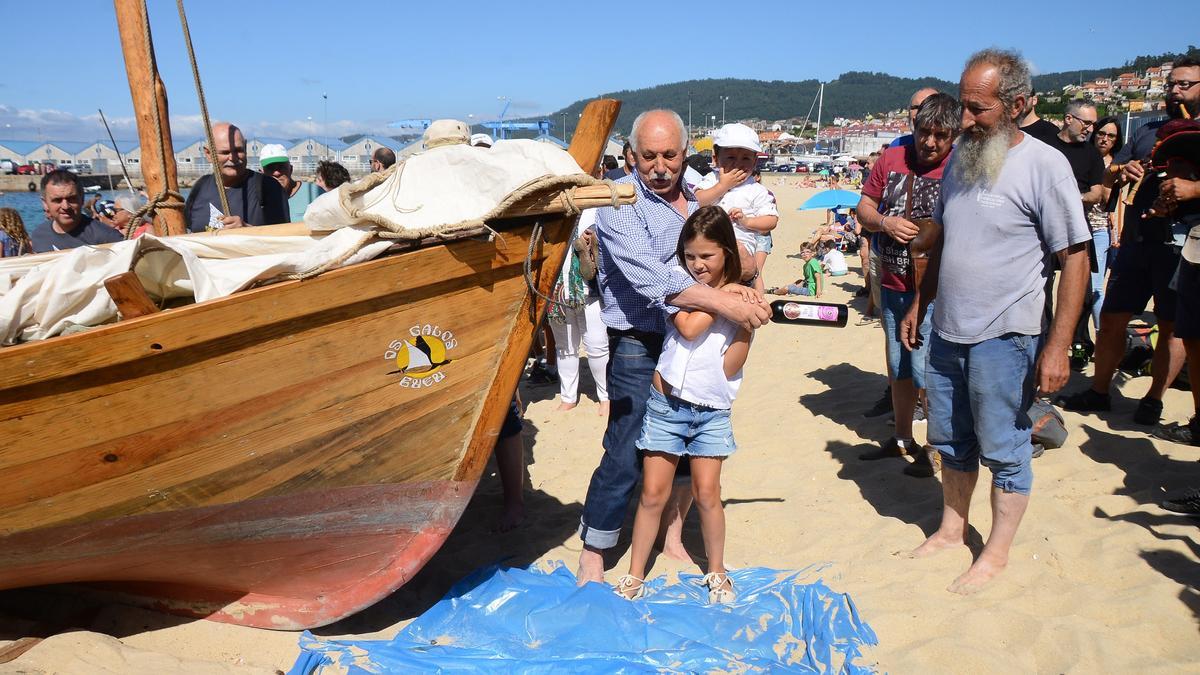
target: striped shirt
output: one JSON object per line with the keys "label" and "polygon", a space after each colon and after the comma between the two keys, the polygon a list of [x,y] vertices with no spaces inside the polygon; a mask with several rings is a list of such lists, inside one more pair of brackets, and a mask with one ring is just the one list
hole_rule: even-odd
{"label": "striped shirt", "polygon": [[[680,265],[675,254],[685,217],[679,211],[642,183],[636,172],[614,182],[634,184],[637,199],[634,204],[618,208],[606,207],[598,209],[596,230],[599,242],[600,259],[598,276],[601,289],[603,322],[610,328],[618,330],[633,330],[665,334],[665,313],[674,313],[677,309],[667,304],[665,298],[678,293],[697,283],[688,274],[672,271]],[[682,187],[689,216],[698,208],[698,201],[685,183]]]}

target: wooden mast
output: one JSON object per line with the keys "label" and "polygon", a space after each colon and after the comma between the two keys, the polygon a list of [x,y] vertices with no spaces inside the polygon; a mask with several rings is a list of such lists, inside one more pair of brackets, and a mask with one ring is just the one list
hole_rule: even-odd
{"label": "wooden mast", "polygon": [[[170,131],[166,90],[157,70],[152,41],[147,39],[149,27],[145,22],[144,0],[114,0],[123,53],[138,129],[141,152],[140,165],[147,192],[151,199],[164,190],[179,192],[178,177]],[[178,235],[187,232],[182,208],[161,208],[155,213],[155,232],[160,235]],[[175,197],[166,197],[166,203],[180,203]],[[156,110],[160,125],[156,128]],[[160,143],[163,150],[159,152]]]}

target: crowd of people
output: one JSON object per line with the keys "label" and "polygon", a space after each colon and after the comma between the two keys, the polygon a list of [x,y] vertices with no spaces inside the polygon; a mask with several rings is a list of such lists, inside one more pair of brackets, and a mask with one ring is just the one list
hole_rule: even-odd
{"label": "crowd of people", "polygon": [[[990,49],[972,55],[961,74],[957,95],[922,88],[910,100],[911,133],[873,154],[864,168],[861,198],[852,213],[839,214],[802,247],[803,277],[768,290],[763,276],[779,214],[774,197],[754,170],[761,147],[753,129],[730,123],[715,131],[712,163],[689,159],[687,127],[672,110],[650,110],[636,116],[621,166],[611,157],[594,174],[635,188],[635,205],[589,209],[581,217],[547,315],[559,377],[560,412],[579,405],[580,358],[585,353],[606,427],[601,458],[591,477],[580,521],[579,583],[604,582],[605,552],[616,546],[631,499],[637,497],[630,566],[614,590],[630,600],[644,595],[647,559],[656,540],[666,556],[690,561],[681,539],[683,521],[693,504],[699,513],[710,602],[731,602],[737,593],[725,567],[721,468],[737,447],[729,415],[756,330],[772,316],[764,294],[823,296],[825,276],[845,276],[847,242],[863,255],[864,291],[882,329],[888,388],[871,413],[892,413],[895,433],[858,459],[865,462],[910,457],[902,472],[921,479],[941,474],[943,506],[940,528],[910,552],[915,559],[965,545],[971,499],[982,463],[991,473],[992,528],[982,552],[947,589],[973,593],[1004,569],[1034,485],[1031,406],[1064,388],[1072,368],[1090,356],[1089,324],[1096,326],[1095,369],[1089,388],[1057,399],[1068,411],[1108,411],[1112,378],[1123,351],[1126,325],[1152,300],[1159,329],[1151,387],[1133,417],[1141,425],[1159,424],[1163,393],[1188,357],[1197,412],[1200,401],[1200,252],[1185,246],[1190,228],[1200,221],[1200,182],[1195,161],[1153,164],[1155,145],[1174,131],[1200,130],[1200,61],[1176,61],[1167,89],[1167,121],[1143,126],[1125,142],[1120,122],[1081,100],[1068,105],[1062,127],[1036,116],[1029,65],[1014,52]],[[343,168],[323,162],[314,185],[297,180],[282,146],[263,147],[260,173],[247,168],[245,138],[233,124],[217,124],[215,159],[229,208],[223,212],[212,175],[195,183],[184,207],[189,231],[298,221],[312,199],[350,179]],[[44,177],[41,190],[48,221],[29,236],[0,210],[0,239],[5,255],[120,240],[143,212],[144,201],[127,200],[84,211],[78,177],[60,170]],[[506,501],[500,529],[514,528],[524,515],[520,401],[513,401],[496,450]],[[1200,445],[1200,413],[1186,424],[1154,426],[1155,437]],[[488,148],[493,140],[457,122],[455,141]],[[1169,508],[1200,514],[1200,489],[1168,503]],[[382,147],[372,159],[373,170],[386,170],[397,158]],[[1123,186],[1137,186],[1126,209],[1117,208]],[[927,423],[926,444],[914,442],[913,424]]]}

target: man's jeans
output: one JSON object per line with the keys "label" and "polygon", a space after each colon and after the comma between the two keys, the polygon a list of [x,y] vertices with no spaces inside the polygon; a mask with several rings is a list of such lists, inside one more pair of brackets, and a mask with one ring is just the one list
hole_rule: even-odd
{"label": "man's jeans", "polygon": [[663,335],[633,331],[616,331],[609,329],[609,360],[607,378],[610,411],[603,443],[605,452],[590,482],[579,531],[584,543],[594,548],[605,549],[615,546],[634,490],[641,476],[641,464],[635,444],[641,432],[653,376],[662,347]]}
{"label": "man's jeans", "polygon": [[1034,388],[1034,368],[1038,337],[1013,333],[974,344],[958,344],[943,339],[933,330],[926,376],[928,410],[928,443],[941,453],[944,467],[961,472],[977,472],[980,462],[992,470],[994,486],[1004,491],[1029,495],[1032,486],[1031,443],[1032,422],[1028,414]]}

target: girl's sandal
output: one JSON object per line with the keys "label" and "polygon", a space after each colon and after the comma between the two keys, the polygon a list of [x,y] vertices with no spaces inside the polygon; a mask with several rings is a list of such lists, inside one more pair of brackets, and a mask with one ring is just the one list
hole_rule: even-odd
{"label": "girl's sandal", "polygon": [[729,578],[727,573],[719,572],[715,572],[704,575],[702,582],[709,588],[709,604],[725,604],[732,603],[736,598],[736,593],[734,589],[733,581]]}
{"label": "girl's sandal", "polygon": [[615,594],[627,600],[635,600],[640,599],[644,596],[645,590],[645,584],[644,580],[627,574],[620,577],[614,590]]}

